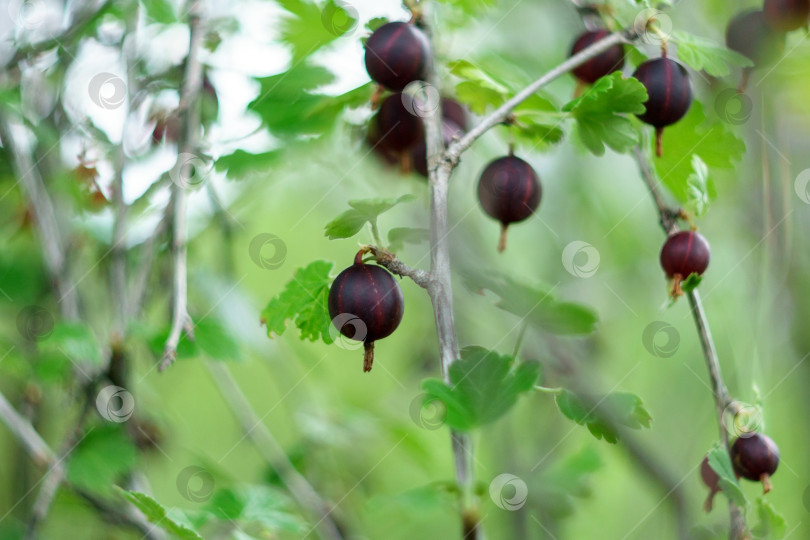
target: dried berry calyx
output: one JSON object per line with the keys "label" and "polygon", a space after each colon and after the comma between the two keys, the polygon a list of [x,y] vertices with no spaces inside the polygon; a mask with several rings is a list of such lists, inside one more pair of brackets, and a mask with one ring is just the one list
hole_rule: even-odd
{"label": "dried berry calyx", "polygon": [[[622,69],[625,59],[625,52],[622,44],[616,44],[572,70],[572,74],[583,83],[592,84],[602,77]],[[570,54],[572,56],[610,35],[609,31],[605,29],[598,29],[585,32],[579,35],[573,45]]]}
{"label": "dried berry calyx", "polygon": [[669,236],[663,245],[660,255],[660,263],[668,278],[673,280],[672,296],[677,297],[682,294],[680,283],[693,274],[702,275],[708,267],[710,260],[710,248],[706,239],[696,231],[678,231]]}
{"label": "dried berry calyx", "polygon": [[487,214],[501,222],[502,226],[501,234],[497,250],[502,253],[506,246],[506,232],[509,224],[525,220],[533,214],[537,208],[541,199],[542,191],[538,176],[532,167],[525,161],[515,156],[511,153],[507,156],[497,159],[488,164],[480,176],[477,193],[480,204]]}
{"label": "dried berry calyx", "polygon": [[400,91],[413,81],[422,80],[426,78],[431,59],[430,43],[424,32],[415,26],[404,22],[392,22],[383,25],[373,32],[367,41],[365,47],[365,64],[368,74],[374,81],[391,90]]}
{"label": "dried berry calyx", "polygon": [[709,463],[708,456],[705,456],[702,462],[700,470],[702,479],[704,483],[709,489],[710,491],[704,504],[704,509],[706,513],[711,512],[713,505],[714,496],[721,491],[719,484],[719,476],[711,467]]}
{"label": "dried berry calyx", "polygon": [[646,61],[639,65],[632,76],[638,80],[645,86],[648,94],[648,99],[645,103],[646,111],[637,117],[642,121],[656,128],[656,154],[660,157],[663,152],[662,139],[664,128],[680,120],[688,111],[692,102],[692,92],[691,85],[687,71],[682,65],[668,58],[663,57]]}
{"label": "dried berry calyx", "polygon": [[761,433],[754,433],[749,435],[739,437],[731,446],[730,453],[733,466],[736,473],[740,476],[749,480],[762,482],[763,487],[763,493],[768,493],[772,488],[771,477],[778,468],[779,460],[779,449],[773,440]]}
{"label": "dried berry calyx", "polygon": [[374,357],[374,342],[392,334],[401,322],[404,310],[404,302],[402,292],[394,277],[385,269],[379,266],[366,264],[362,259],[368,250],[363,249],[358,252],[353,265],[342,271],[336,278],[330,288],[328,299],[328,310],[333,323],[340,333],[350,339],[364,342],[364,357],[363,372],[371,371]]}

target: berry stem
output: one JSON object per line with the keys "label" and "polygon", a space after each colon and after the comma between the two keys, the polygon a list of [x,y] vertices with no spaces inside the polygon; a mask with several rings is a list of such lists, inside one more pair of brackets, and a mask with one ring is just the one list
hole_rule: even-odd
{"label": "berry stem", "polygon": [[354,260],[354,264],[357,265],[361,265],[365,264],[363,260],[364,255],[370,251],[369,247],[364,247],[359,250],[355,256]]}
{"label": "berry stem", "polygon": [[508,224],[502,224],[501,229],[499,240],[497,248],[498,252],[500,253],[504,252],[507,246],[507,234]]}
{"label": "berry stem", "polygon": [[760,477],[760,481],[763,486],[763,494],[769,493],[772,489],[772,483],[770,479],[770,475],[764,472]]}
{"label": "berry stem", "polygon": [[655,142],[656,156],[660,158],[663,156],[663,144],[662,140],[664,128],[656,128],[655,133]]}
{"label": "berry stem", "polygon": [[364,348],[363,371],[364,373],[372,371],[372,366],[374,359],[374,344],[373,340],[368,342],[364,342]]}

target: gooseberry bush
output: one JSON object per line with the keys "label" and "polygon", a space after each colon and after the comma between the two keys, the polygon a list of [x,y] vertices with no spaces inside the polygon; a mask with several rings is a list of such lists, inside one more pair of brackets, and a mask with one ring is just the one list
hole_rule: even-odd
{"label": "gooseberry bush", "polygon": [[796,532],[810,498],[798,452],[808,441],[787,420],[804,397],[804,379],[806,260],[786,225],[795,221],[792,196],[809,205],[810,168],[799,172],[805,130],[808,2],[768,1],[741,11],[714,0],[697,6],[642,0],[511,3],[492,0],[409,0],[398,2],[311,0],[217,3],[200,0],[126,0],[81,6],[14,6],[0,87],[0,167],[8,244],[0,259],[0,285],[10,322],[2,338],[8,360],[0,363],[0,418],[6,427],[0,538],[58,538],[69,527],[91,528],[99,537],[146,538],[581,538],[784,538]]}

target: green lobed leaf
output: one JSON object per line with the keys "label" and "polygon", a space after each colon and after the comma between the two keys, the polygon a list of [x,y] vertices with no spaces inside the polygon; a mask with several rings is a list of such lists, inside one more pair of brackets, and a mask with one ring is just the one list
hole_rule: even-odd
{"label": "green lobed leaf", "polygon": [[391,228],[388,233],[389,249],[394,252],[398,251],[403,248],[405,244],[419,244],[430,240],[430,230],[421,228]]}
{"label": "green lobed leaf", "polygon": [[217,360],[235,360],[240,358],[240,348],[238,343],[222,325],[214,319],[209,317],[195,322],[194,334],[195,338],[195,342],[204,353],[210,357]]}
{"label": "green lobed leaf", "polygon": [[376,223],[377,218],[400,203],[413,201],[417,198],[412,195],[404,195],[398,198],[356,200],[347,202],[351,208],[340,215],[325,226],[325,235],[330,239],[350,238],[358,233],[366,223]]}
{"label": "green lobed leaf", "polygon": [[684,293],[688,293],[695,289],[699,285],[702,280],[702,276],[695,273],[691,273],[686,279],[681,282],[681,288]]}
{"label": "green lobed leaf", "polygon": [[226,171],[228,179],[241,179],[247,176],[258,174],[262,174],[267,175],[269,169],[276,165],[282,155],[281,151],[275,150],[257,154],[250,153],[243,150],[237,150],[231,154],[223,156],[216,160],[215,165],[215,170],[219,172]]}
{"label": "green lobed leaf", "polygon": [[598,321],[597,314],[587,306],[558,300],[547,289],[525,285],[516,281],[510,277],[496,272],[482,270],[477,272],[467,271],[465,281],[466,287],[476,293],[486,289],[501,297],[495,306],[522,318],[536,327],[554,334],[567,335],[579,335],[592,333]]}
{"label": "green lobed leaf", "polygon": [[534,94],[516,108],[513,112],[515,122],[512,127],[517,138],[525,140],[535,148],[542,148],[561,141],[564,135],[561,127],[563,118],[558,109],[550,100],[538,94]]}
{"label": "green lobed leaf", "polygon": [[142,512],[149,522],[159,526],[169,533],[182,540],[204,540],[199,534],[186,526],[169,517],[167,509],[150,496],[144,493],[133,491],[128,491],[118,487],[118,491],[131,503],[135,506]]}
{"label": "green lobed leaf", "polygon": [[756,500],[756,513],[759,520],[757,524],[752,527],[751,531],[755,538],[767,539],[771,539],[775,540],[784,538],[787,533],[787,525],[784,517],[778,514],[770,503],[761,497]]}
{"label": "green lobed leaf", "polygon": [[98,365],[101,363],[101,350],[89,327],[83,323],[58,322],[54,327],[52,333],[43,342],[44,346],[57,350],[68,356],[72,361],[80,363],[90,363]]}
{"label": "green lobed leaf", "polygon": [[286,328],[287,319],[292,320],[300,331],[302,340],[307,339],[315,341],[321,338],[326,343],[333,342],[328,332],[331,322],[327,305],[330,279],[328,275],[334,263],[320,260],[311,263],[307,266],[297,269],[283,291],[269,302],[261,314],[261,322],[267,327],[268,337],[272,338],[273,334],[282,335]]}
{"label": "green lobed leaf", "polygon": [[137,455],[136,449],[124,430],[122,424],[110,424],[90,430],[72,451],[67,467],[67,476],[70,482],[76,486],[97,493],[104,495],[111,493],[116,482],[135,466]]}
{"label": "green lobed leaf", "polygon": [[747,500],[741,488],[734,472],[732,463],[727,450],[723,445],[717,443],[708,453],[708,460],[710,467],[719,475],[718,485],[725,496],[732,502],[742,508],[746,508],[748,504]]}
{"label": "green lobed leaf", "polygon": [[307,528],[300,518],[288,509],[288,500],[281,491],[267,486],[257,485],[241,485],[236,487],[217,490],[207,504],[206,509],[212,516],[219,520],[238,524],[240,529],[252,532],[251,537],[262,538],[274,537],[281,531],[300,534],[306,532]]}
{"label": "green lobed leaf", "polygon": [[651,415],[645,408],[640,398],[634,394],[621,392],[607,394],[598,403],[598,407],[606,412],[599,415],[595,410],[587,408],[579,397],[569,390],[565,390],[556,396],[555,402],[563,415],[581,425],[586,426],[593,436],[599,439],[604,439],[607,443],[615,444],[619,438],[618,432],[612,424],[604,418],[609,418],[621,425],[634,429],[649,428],[651,421]]}
{"label": "green lobed leaf", "polygon": [[600,156],[604,154],[606,146],[618,152],[625,152],[639,142],[639,133],[630,119],[621,115],[626,113],[639,114],[645,112],[644,103],[648,97],[645,87],[637,80],[633,78],[623,79],[621,72],[615,72],[600,79],[581,96],[566,104],[563,109],[571,114],[576,121],[576,131],[585,146],[594,154]]}
{"label": "green lobed leaf", "polygon": [[278,0],[278,4],[289,13],[283,19],[281,25],[281,40],[291,46],[292,50],[294,63],[308,56],[337,38],[353,27],[355,20],[352,13],[332,0],[327,0],[322,6],[307,0]]}
{"label": "green lobed leaf", "polygon": [[693,173],[687,178],[687,207],[698,217],[705,215],[713,195],[710,191],[709,186],[710,179],[707,165],[703,161],[697,154],[692,154],[692,165]]}
{"label": "green lobed leaf", "polygon": [[[740,160],[745,151],[745,143],[724,124],[718,121],[708,122],[700,102],[695,101],[684,118],[664,130],[663,141],[664,150],[662,157],[656,157],[653,162],[660,179],[680,203],[689,203],[690,179],[694,173],[694,165],[691,157],[697,154],[709,169],[732,169],[735,163]],[[706,192],[713,196],[716,190],[710,176],[707,180]]]}
{"label": "green lobed leaf", "polygon": [[479,67],[466,60],[458,60],[449,63],[450,72],[461,80],[456,86],[455,91],[457,99],[468,106],[471,111],[477,114],[484,114],[488,108],[496,108],[504,103],[509,97],[510,89],[504,84],[496,80]]}
{"label": "green lobed leaf", "polygon": [[753,63],[750,59],[740,54],[712,41],[683,32],[677,31],[672,34],[672,39],[677,45],[678,58],[688,66],[698,71],[702,70],[714,77],[727,77],[731,72],[730,66],[743,67],[752,67]]}
{"label": "green lobed leaf", "polygon": [[467,431],[495,421],[511,409],[521,394],[532,390],[539,377],[540,369],[538,363],[526,362],[515,365],[514,357],[497,353],[480,347],[466,347],[461,352],[461,358],[451,365],[449,374],[451,382],[449,386],[439,379],[426,379],[422,386],[426,394],[426,402],[437,398],[445,405],[446,411],[445,421],[450,428]]}
{"label": "green lobed leaf", "polygon": [[315,93],[317,89],[334,81],[334,75],[325,68],[305,62],[296,63],[287,71],[271,76],[257,79],[260,85],[258,97],[248,105],[248,110],[257,113],[270,131],[276,136],[285,138],[298,137],[306,135],[321,135],[333,129],[341,112],[346,108],[358,107],[368,102],[371,94],[371,84],[367,84],[337,96],[332,96]]}
{"label": "green lobed leaf", "polygon": [[165,24],[169,24],[174,23],[178,20],[171,3],[167,0],[141,0],[141,3],[144,7],[148,18],[158,23]]}

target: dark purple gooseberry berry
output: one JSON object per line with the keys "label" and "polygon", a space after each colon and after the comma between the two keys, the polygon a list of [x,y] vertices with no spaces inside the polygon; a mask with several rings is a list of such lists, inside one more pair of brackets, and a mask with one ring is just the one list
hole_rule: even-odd
{"label": "dark purple gooseberry berry", "polygon": [[480,176],[477,193],[479,201],[485,212],[502,223],[502,229],[498,247],[499,252],[505,251],[506,243],[506,232],[509,224],[522,221],[531,216],[537,208],[541,199],[542,191],[538,176],[531,166],[526,161],[514,156],[510,152],[508,156],[497,159],[488,164]]}
{"label": "dark purple gooseberry berry", "polygon": [[807,25],[808,19],[810,16],[810,0],[765,0],[763,5],[764,19],[767,25],[774,30],[780,32],[792,31]]}
{"label": "dark purple gooseberry berry", "polygon": [[743,92],[746,88],[748,79],[752,70],[769,64],[776,60],[782,53],[784,49],[785,39],[784,33],[775,31],[766,23],[765,14],[760,10],[741,12],[729,22],[726,32],[726,44],[728,48],[737,52],[750,59],[754,63],[753,67],[743,69],[739,90]]}
{"label": "dark purple gooseberry berry", "polygon": [[667,276],[673,280],[673,296],[677,297],[681,295],[680,282],[693,274],[702,275],[709,265],[710,257],[710,250],[709,245],[705,238],[695,231],[681,231],[672,235],[665,241],[660,254],[660,263]]}
{"label": "dark purple gooseberry berry", "polygon": [[469,118],[466,108],[454,99],[444,97],[441,99],[442,115],[443,119],[450,121],[462,130],[466,132],[469,128]]}
{"label": "dark purple gooseberry berry", "polygon": [[340,273],[334,281],[329,291],[328,302],[329,315],[341,334],[351,339],[364,342],[364,357],[363,372],[371,371],[374,357],[374,342],[388,336],[395,331],[402,319],[404,310],[404,301],[400,287],[392,275],[385,269],[379,266],[365,264],[362,259],[365,251],[361,249],[355,257],[354,264]]}
{"label": "dark purple gooseberry berry", "polygon": [[397,154],[407,150],[421,140],[424,136],[424,125],[421,118],[406,108],[402,93],[394,93],[384,99],[376,115],[371,120],[372,124],[371,129],[379,146],[383,149]]}
{"label": "dark purple gooseberry berry", "polygon": [[[410,150],[410,154],[415,171],[423,177],[428,177],[427,162],[427,147],[426,142],[422,140]],[[463,130],[452,121],[446,118],[442,123],[442,135],[445,148],[451,143],[455,137],[459,137],[463,134]]]}
{"label": "dark purple gooseberry berry", "polygon": [[704,483],[710,490],[709,494],[704,504],[704,509],[706,513],[711,512],[713,505],[713,498],[721,490],[719,486],[719,476],[711,467],[709,463],[708,456],[705,456],[702,462],[700,469],[701,477]]}
{"label": "dark purple gooseberry berry", "polygon": [[646,111],[637,117],[642,121],[656,127],[656,154],[660,157],[663,151],[662,144],[663,129],[681,119],[688,111],[692,102],[692,89],[687,71],[681,64],[667,58],[657,58],[640,63],[633,76],[645,86],[648,94],[648,99],[645,103]]}
{"label": "dark purple gooseberry berry", "polygon": [[[602,77],[620,69],[624,66],[625,52],[622,44],[616,44],[605,51],[583,63],[578,67],[571,71],[579,80],[585,83],[592,84]],[[600,29],[584,32],[577,38],[572,47],[570,57],[584,49],[605,38],[610,35],[610,32],[604,29]]]}
{"label": "dark purple gooseberry berry", "polygon": [[365,64],[368,74],[374,81],[391,90],[400,91],[413,81],[425,79],[430,63],[431,54],[429,41],[424,32],[415,26],[404,22],[392,22],[379,27],[368,39],[365,46]]}
{"label": "dark purple gooseberry berry", "polygon": [[760,481],[763,485],[763,492],[768,493],[772,488],[770,477],[776,472],[779,462],[779,449],[772,439],[763,434],[755,433],[749,436],[740,437],[731,445],[730,454],[735,472],[741,477],[754,481]]}

